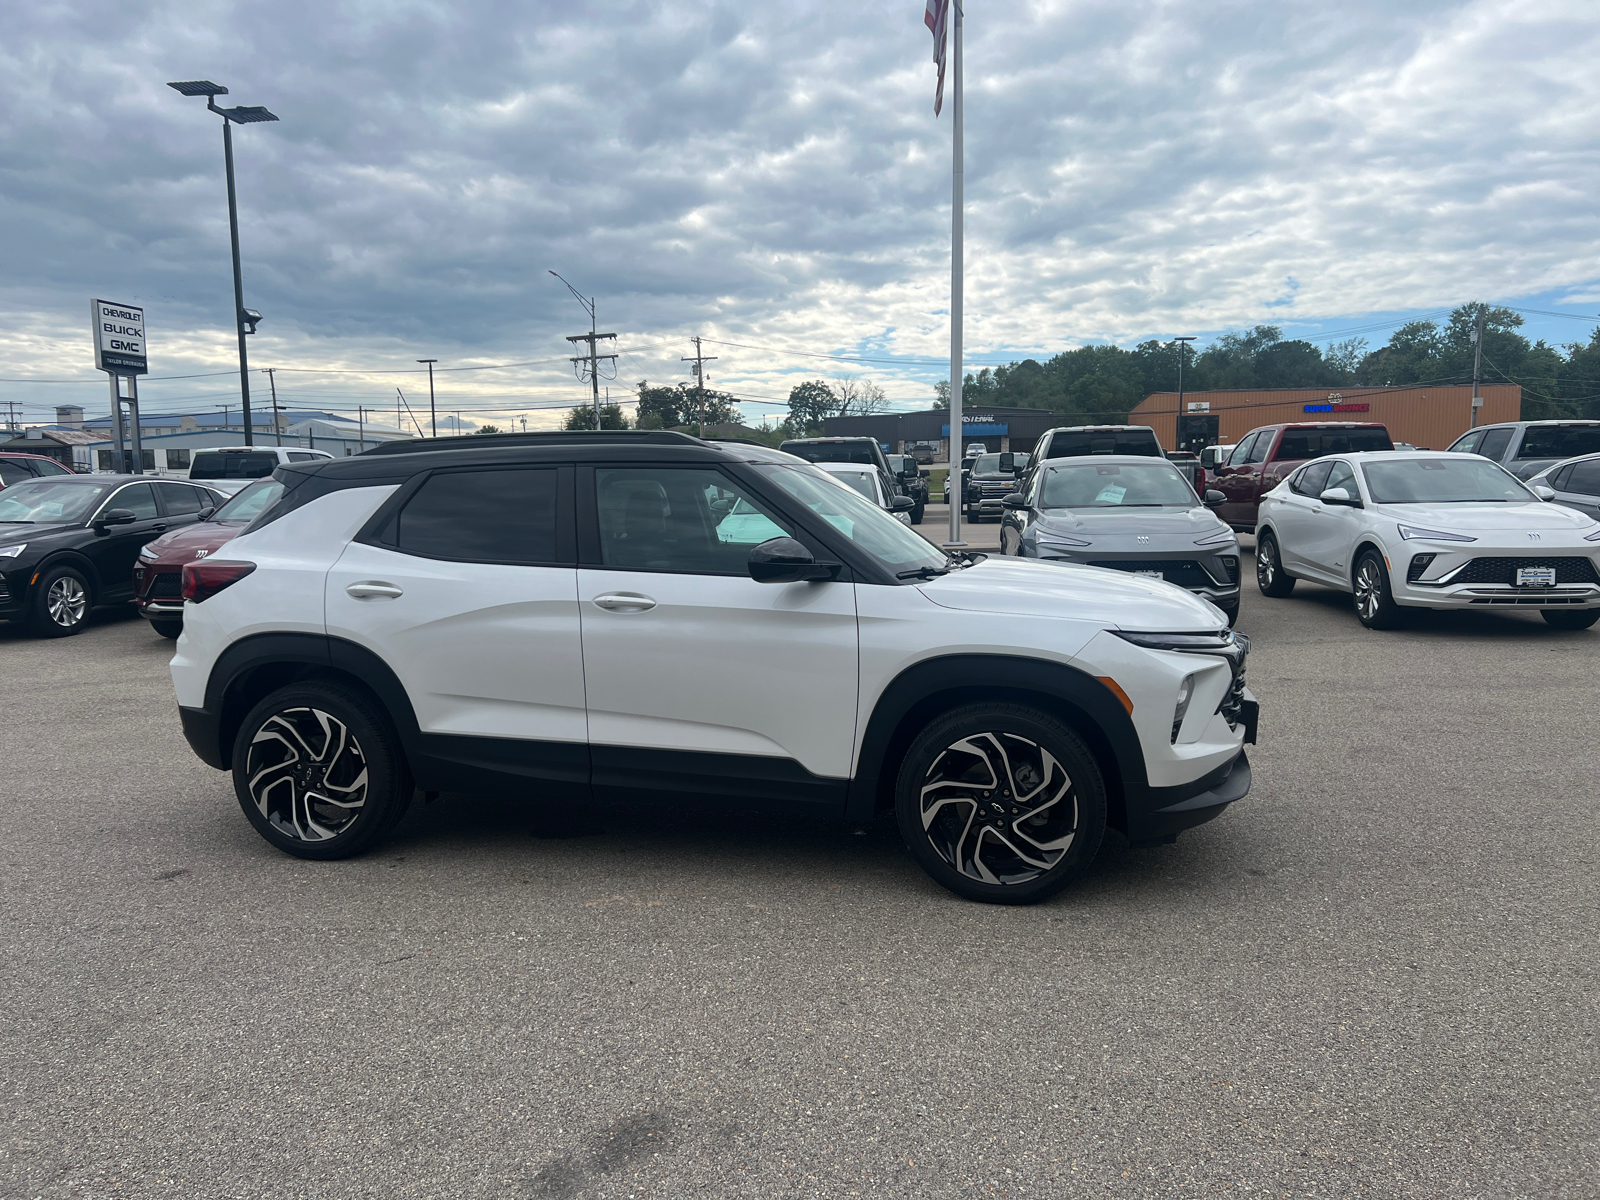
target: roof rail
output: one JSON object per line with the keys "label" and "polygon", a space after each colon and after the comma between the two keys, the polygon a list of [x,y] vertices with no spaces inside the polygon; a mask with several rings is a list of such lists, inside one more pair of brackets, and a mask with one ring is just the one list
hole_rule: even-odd
{"label": "roof rail", "polygon": [[486,434],[389,441],[364,452],[365,456],[505,447],[548,445],[562,443],[705,445],[700,439],[676,431],[558,431],[523,433]]}

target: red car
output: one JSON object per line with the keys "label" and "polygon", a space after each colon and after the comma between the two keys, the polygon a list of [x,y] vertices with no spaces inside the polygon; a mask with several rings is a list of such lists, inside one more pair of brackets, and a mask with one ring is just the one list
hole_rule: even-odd
{"label": "red car", "polygon": [[280,497],[284,486],[272,478],[254,481],[201,521],[159,537],[142,548],[133,572],[134,597],[139,613],[150,621],[156,633],[175,640],[182,631],[183,602],[181,595],[182,566],[208,556],[240,534],[250,522]]}
{"label": "red car", "polygon": [[1208,473],[1204,485],[1217,489],[1227,497],[1217,514],[1236,531],[1254,533],[1260,499],[1303,462],[1331,454],[1394,450],[1393,444],[1384,424],[1368,422],[1306,422],[1270,425],[1253,430],[1240,439],[1226,461]]}
{"label": "red car", "polygon": [[13,484],[40,478],[46,478],[61,475],[71,475],[75,473],[52,458],[46,456],[20,452],[5,451],[0,453],[0,488]]}

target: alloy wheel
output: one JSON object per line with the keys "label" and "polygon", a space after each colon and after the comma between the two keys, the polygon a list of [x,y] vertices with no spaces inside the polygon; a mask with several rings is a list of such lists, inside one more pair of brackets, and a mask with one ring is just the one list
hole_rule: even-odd
{"label": "alloy wheel", "polygon": [[365,754],[347,726],[329,713],[313,707],[285,708],[267,718],[253,735],[247,755],[247,789],[261,816],[283,836],[306,842],[328,841],[347,831],[359,817],[367,799],[369,775]]}
{"label": "alloy wheel", "polygon": [[1271,588],[1276,575],[1275,556],[1275,546],[1269,540],[1264,548],[1259,546],[1256,556],[1256,569],[1258,580],[1258,585],[1264,590]]}
{"label": "alloy wheel", "polygon": [[1361,563],[1357,571],[1354,583],[1355,601],[1359,611],[1364,618],[1371,620],[1376,614],[1380,605],[1382,583],[1375,564],[1370,558]]}
{"label": "alloy wheel", "polygon": [[1079,808],[1071,777],[1058,760],[1040,744],[1009,732],[982,732],[963,737],[939,753],[930,765],[920,788],[920,819],[929,843],[944,861],[967,878],[990,884],[1013,885],[1033,881],[1055,867],[1070,850],[1079,828]]}
{"label": "alloy wheel", "polygon": [[87,593],[81,582],[72,575],[63,575],[51,583],[46,594],[46,609],[52,622],[63,628],[71,628],[83,620],[88,606]]}

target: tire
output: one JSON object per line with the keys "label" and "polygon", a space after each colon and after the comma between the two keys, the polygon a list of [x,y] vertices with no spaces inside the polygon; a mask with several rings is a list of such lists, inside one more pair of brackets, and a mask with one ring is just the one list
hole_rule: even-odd
{"label": "tire", "polygon": [[150,624],[153,630],[161,636],[170,640],[175,640],[181,635],[183,626],[181,618],[176,620],[151,620]]}
{"label": "tire", "polygon": [[1263,595],[1276,598],[1285,598],[1292,594],[1296,581],[1284,571],[1275,538],[1269,531],[1259,534],[1256,550],[1256,574],[1258,587]]}
{"label": "tire", "polygon": [[69,636],[82,632],[93,605],[90,586],[84,574],[74,567],[62,565],[46,570],[35,587],[28,623],[32,633],[39,637],[52,638]]}
{"label": "tire", "polygon": [[1381,555],[1370,547],[1359,555],[1352,575],[1355,603],[1358,617],[1366,628],[1377,630],[1387,630],[1399,627],[1403,622],[1404,615],[1393,599],[1387,568]]}
{"label": "tire", "polygon": [[[896,784],[896,810],[901,833],[912,854],[935,881],[963,898],[989,903],[1028,904],[1044,900],[1072,882],[1098,853],[1106,821],[1106,788],[1096,761],[1076,732],[1054,717],[1021,704],[987,703],[965,706],[937,717],[915,738],[902,761]],[[1008,803],[1026,787],[1030,802]],[[981,826],[973,819],[982,813],[990,819]]]}
{"label": "tire", "polygon": [[924,514],[925,504],[919,502],[910,514],[911,523],[914,525],[921,525]]}
{"label": "tire", "polygon": [[335,860],[363,853],[379,843],[406,813],[414,787],[398,738],[388,720],[369,699],[336,684],[306,683],[282,688],[260,701],[246,717],[235,740],[232,763],[235,791],[245,815],[265,840],[284,852],[304,859]]}
{"label": "tire", "polygon": [[1571,609],[1541,609],[1541,616],[1553,629],[1575,631],[1583,630],[1593,627],[1600,619],[1600,609],[1577,610]]}

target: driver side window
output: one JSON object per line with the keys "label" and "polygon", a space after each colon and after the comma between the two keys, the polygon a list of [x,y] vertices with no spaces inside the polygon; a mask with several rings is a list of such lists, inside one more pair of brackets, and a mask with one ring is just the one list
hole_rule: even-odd
{"label": "driver side window", "polygon": [[1333,464],[1329,472],[1325,486],[1315,494],[1320,495],[1320,491],[1343,487],[1352,499],[1358,499],[1360,495],[1351,467],[1343,461],[1338,461]]}
{"label": "driver side window", "polygon": [[1227,466],[1238,466],[1244,463],[1254,443],[1260,435],[1256,434],[1250,434],[1243,439],[1235,447],[1227,461]]}
{"label": "driver side window", "polygon": [[612,568],[712,575],[746,575],[750,551],[757,545],[776,537],[794,536],[791,529],[743,487],[719,471],[701,468],[620,467],[595,470],[596,499],[602,563]]}

